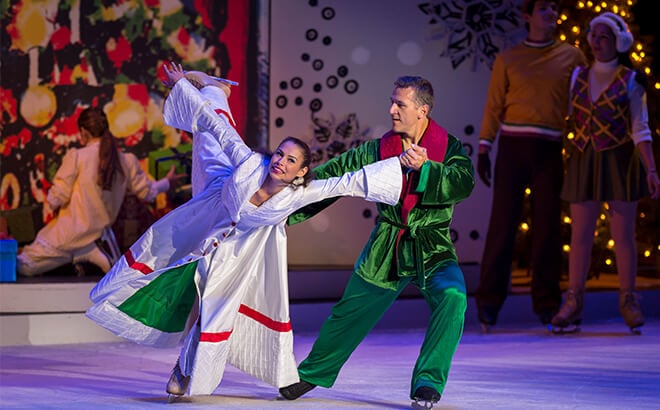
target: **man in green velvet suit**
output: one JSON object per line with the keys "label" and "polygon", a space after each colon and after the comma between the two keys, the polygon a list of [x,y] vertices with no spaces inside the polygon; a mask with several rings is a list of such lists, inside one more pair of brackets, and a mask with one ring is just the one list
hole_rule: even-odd
{"label": "man in green velvet suit", "polygon": [[[418,287],[431,309],[429,326],[413,374],[410,395],[411,399],[433,403],[439,400],[446,383],[451,362],[462,334],[467,301],[464,280],[450,235],[450,224],[455,204],[469,196],[474,186],[474,168],[460,141],[437,124],[429,116],[434,101],[432,84],[421,77],[400,77],[395,83],[389,112],[393,128],[380,139],[371,140],[315,168],[314,173],[320,178],[340,175],[381,159],[398,155],[406,166],[401,199],[396,206],[379,204],[377,223],[357,262],[342,299],[335,305],[309,355],[298,367],[300,382],[280,389],[281,395],[290,400],[296,399],[317,386],[331,387],[344,363],[405,287],[411,282]],[[303,221],[329,205],[328,201],[307,207],[289,217],[290,224]]]}

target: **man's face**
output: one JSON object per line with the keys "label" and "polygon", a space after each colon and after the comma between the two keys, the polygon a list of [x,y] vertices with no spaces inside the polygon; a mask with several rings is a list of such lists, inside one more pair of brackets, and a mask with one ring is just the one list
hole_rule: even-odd
{"label": "man's face", "polygon": [[530,30],[535,29],[541,31],[554,31],[557,25],[558,14],[557,9],[557,5],[555,1],[550,1],[538,0],[534,5],[531,15],[523,14],[523,19],[530,25]]}
{"label": "man's face", "polygon": [[418,106],[415,100],[415,90],[410,87],[405,88],[395,88],[391,97],[391,104],[389,112],[392,119],[392,131],[403,134],[414,136],[418,126],[422,122],[426,115],[426,105]]}

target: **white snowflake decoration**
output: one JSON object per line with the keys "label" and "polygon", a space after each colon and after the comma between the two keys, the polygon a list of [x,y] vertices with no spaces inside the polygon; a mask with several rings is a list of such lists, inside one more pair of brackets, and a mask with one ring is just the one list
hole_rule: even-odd
{"label": "white snowflake decoration", "polygon": [[472,70],[476,71],[480,63],[484,64],[491,68],[496,55],[500,50],[518,42],[524,38],[526,33],[517,0],[438,0],[418,4],[419,9],[431,18],[429,22],[431,26],[430,40],[436,40],[447,39],[446,48],[440,53],[441,57],[449,57],[454,69],[471,58]]}

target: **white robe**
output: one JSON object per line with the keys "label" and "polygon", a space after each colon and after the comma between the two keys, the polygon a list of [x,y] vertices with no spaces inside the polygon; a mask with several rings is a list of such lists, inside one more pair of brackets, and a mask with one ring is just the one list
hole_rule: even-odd
{"label": "white robe", "polygon": [[154,201],[158,193],[168,191],[170,182],[165,177],[158,181],[152,181],[141,168],[137,158],[134,154],[119,152],[119,158],[123,172],[115,176],[111,190],[102,190],[97,182],[100,142],[93,142],[82,148],[67,151],[55,176],[46,200],[51,208],[58,210],[57,216],[39,231],[33,243],[25,246],[17,258],[18,271],[21,275],[32,276],[40,274],[68,263],[84,262],[88,261],[96,264],[106,271],[111,263],[96,245],[95,241],[102,237],[104,229],[109,228],[115,221],[127,192],[131,192],[139,198],[149,202]]}
{"label": "white robe", "polygon": [[218,148],[225,154],[232,173],[215,172],[203,191],[156,222],[115,265],[91,292],[90,297],[95,304],[87,311],[87,316],[116,334],[138,343],[156,346],[171,346],[180,340],[183,330],[168,332],[149,326],[149,319],[133,317],[120,310],[119,306],[160,276],[173,269],[183,269],[197,262],[194,279],[199,297],[200,317],[186,339],[180,359],[183,373],[191,376],[189,394],[211,394],[221,381],[226,362],[278,388],[299,381],[293,350],[293,337],[289,316],[285,225],[288,214],[306,205],[329,197],[354,196],[393,205],[397,203],[401,189],[401,167],[396,157],[376,163],[338,178],[311,181],[307,187],[287,187],[257,207],[249,201],[268,175],[268,158],[249,149],[224,117],[216,115],[196,89],[185,80],[180,80],[172,89],[164,108],[166,123],[179,128],[191,128],[196,139],[215,135]]}

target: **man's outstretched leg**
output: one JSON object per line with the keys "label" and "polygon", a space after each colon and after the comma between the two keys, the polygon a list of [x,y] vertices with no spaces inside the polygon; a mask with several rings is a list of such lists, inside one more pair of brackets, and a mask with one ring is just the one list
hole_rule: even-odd
{"label": "man's outstretched leg", "polygon": [[332,308],[331,315],[324,323],[308,357],[300,363],[298,370],[301,381],[297,383],[279,389],[281,395],[288,400],[293,400],[305,394],[317,386],[329,387],[333,385],[340,370],[355,349],[386,311],[409,281],[402,280],[398,290],[394,291],[371,285],[355,274],[350,279],[342,299]]}

